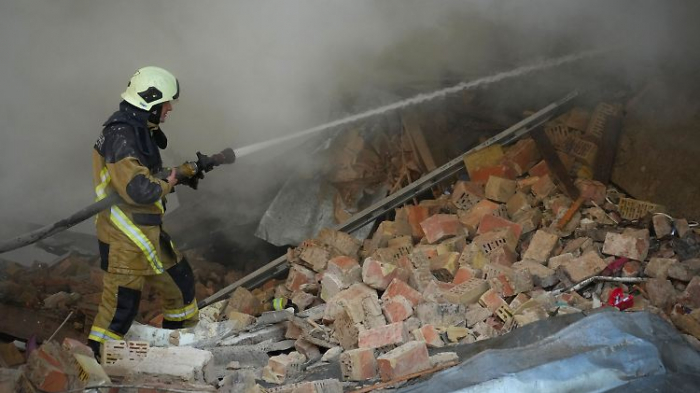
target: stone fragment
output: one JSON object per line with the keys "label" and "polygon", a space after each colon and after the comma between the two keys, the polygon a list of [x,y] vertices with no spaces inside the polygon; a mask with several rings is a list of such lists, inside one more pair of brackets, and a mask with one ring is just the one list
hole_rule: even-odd
{"label": "stone fragment", "polygon": [[563,264],[571,261],[575,259],[576,257],[574,254],[570,253],[564,253],[557,256],[550,257],[547,263],[547,267],[556,271],[556,270],[559,266]]}
{"label": "stone fragment", "polygon": [[638,231],[626,231],[621,234],[610,232],[607,233],[602,252],[606,254],[627,258],[639,261],[644,261],[647,256],[649,248],[649,236],[647,230],[642,230]]}
{"label": "stone fragment", "polygon": [[639,277],[641,273],[641,263],[636,261],[627,261],[623,266],[621,270],[621,276],[624,277]]}
{"label": "stone fragment", "polygon": [[423,230],[427,241],[432,244],[436,243],[446,238],[457,236],[464,234],[464,229],[459,220],[457,215],[445,214],[436,214],[422,221],[420,225]]}
{"label": "stone fragment", "polygon": [[456,352],[441,352],[430,357],[431,366],[434,368],[439,368],[457,364],[459,361],[459,357]]}
{"label": "stone fragment", "polygon": [[318,347],[306,340],[302,339],[297,339],[294,344],[294,348],[300,353],[305,356],[308,361],[312,362],[321,359],[322,356]]}
{"label": "stone fragment", "polygon": [[516,190],[516,181],[494,176],[490,176],[485,187],[485,197],[493,201],[504,203],[514,195]]}
{"label": "stone fragment", "polygon": [[511,267],[516,270],[526,270],[532,277],[533,284],[542,288],[548,288],[559,282],[554,270],[547,267],[539,263],[526,260],[525,261],[517,262]]}
{"label": "stone fragment", "polygon": [[377,364],[380,376],[383,381],[388,381],[425,370],[429,369],[431,365],[427,349],[426,343],[421,341],[410,341],[399,347],[394,349],[383,355],[377,357]]}
{"label": "stone fragment", "polygon": [[363,381],[373,379],[377,376],[377,364],[374,351],[372,348],[359,348],[344,352],[340,355],[339,360],[343,380],[356,381]]}
{"label": "stone fragment", "polygon": [[599,274],[607,267],[607,263],[594,251],[589,251],[580,257],[564,263],[557,268],[557,272],[561,280],[567,280],[574,284],[582,281],[586,279]]}
{"label": "stone fragment", "polygon": [[437,327],[457,325],[465,321],[466,306],[460,304],[440,303],[430,302],[432,303],[422,303],[416,307],[416,314],[423,324],[430,324]]}
{"label": "stone fragment", "polygon": [[682,303],[696,309],[700,308],[700,276],[694,276],[690,281],[683,292],[681,297]]}
{"label": "stone fragment", "polygon": [[668,280],[664,279],[648,279],[645,283],[645,289],[651,303],[655,306],[664,309],[672,304],[676,298],[676,293],[672,283]]}
{"label": "stone fragment", "polygon": [[655,214],[652,219],[653,228],[657,238],[662,238],[671,235],[673,228],[673,224],[669,218],[662,214]]}
{"label": "stone fragment", "polygon": [[678,264],[678,260],[671,258],[651,258],[646,267],[643,273],[647,276],[660,279],[664,279],[668,278],[669,268],[674,265]]}
{"label": "stone fragment", "polygon": [[689,282],[693,276],[692,274],[686,265],[679,263],[674,263],[669,266],[668,271],[668,277],[681,281],[685,282]]}
{"label": "stone fragment", "polygon": [[531,240],[528,247],[523,256],[524,259],[528,260],[532,260],[543,264],[547,262],[558,242],[560,236],[543,230],[537,230]]}
{"label": "stone fragment", "polygon": [[226,315],[230,315],[232,311],[236,311],[251,315],[257,315],[261,313],[263,308],[260,300],[249,291],[242,287],[237,287],[229,299],[228,303],[224,312]]}

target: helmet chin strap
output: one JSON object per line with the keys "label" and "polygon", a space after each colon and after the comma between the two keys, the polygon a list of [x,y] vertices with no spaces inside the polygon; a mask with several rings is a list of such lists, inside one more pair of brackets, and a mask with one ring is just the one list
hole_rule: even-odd
{"label": "helmet chin strap", "polygon": [[148,117],[148,122],[152,123],[156,125],[160,124],[160,121],[163,108],[163,104],[162,103],[160,104],[154,105],[149,112],[150,114],[149,119]]}

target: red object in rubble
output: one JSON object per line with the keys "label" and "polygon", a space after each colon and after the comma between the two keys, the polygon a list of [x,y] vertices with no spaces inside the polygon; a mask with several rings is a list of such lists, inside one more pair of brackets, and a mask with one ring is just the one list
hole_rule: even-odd
{"label": "red object in rubble", "polygon": [[629,261],[629,259],[625,257],[619,257],[612,262],[607,266],[602,274],[603,275],[609,275],[617,272],[621,270],[624,264]]}
{"label": "red object in rubble", "polygon": [[608,299],[607,304],[617,308],[621,311],[631,308],[634,304],[634,299],[633,295],[625,295],[622,288],[616,288],[611,291]]}

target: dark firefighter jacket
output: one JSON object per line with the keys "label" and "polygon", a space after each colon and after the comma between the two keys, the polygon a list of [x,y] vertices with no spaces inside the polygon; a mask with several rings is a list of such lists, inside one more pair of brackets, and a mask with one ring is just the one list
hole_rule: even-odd
{"label": "dark firefighter jacket", "polygon": [[117,192],[125,202],[98,213],[96,224],[103,269],[111,273],[143,275],[160,274],[177,262],[179,258],[168,236],[162,231],[163,199],[173,188],[166,181],[157,179],[152,175],[163,169],[159,149],[147,122],[149,113],[122,102],[119,109],[105,122],[103,131],[94,146],[93,155],[93,176],[97,198],[101,199],[110,193]]}

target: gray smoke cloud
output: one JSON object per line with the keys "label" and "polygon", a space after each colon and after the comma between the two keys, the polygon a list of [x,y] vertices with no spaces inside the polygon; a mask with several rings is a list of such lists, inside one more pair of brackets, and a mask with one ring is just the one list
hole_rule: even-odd
{"label": "gray smoke cloud", "polygon": [[[693,2],[631,1],[438,1],[211,1],[5,0],[0,5],[0,179],[0,221],[17,220],[45,224],[61,218],[93,201],[90,154],[103,121],[115,110],[130,75],[141,66],[158,65],[171,71],[181,80],[182,96],[163,128],[170,137],[170,146],[163,156],[168,166],[194,157],[194,151],[217,152],[226,146],[239,147],[318,125],[348,111],[341,104],[346,96],[368,98],[351,109],[360,110],[392,99],[398,88],[431,89],[450,79],[471,79],[542,58],[613,45],[622,69],[637,70],[642,62],[649,67],[662,66],[672,54],[687,62],[697,61],[697,6]],[[252,220],[260,210],[257,195],[288,174],[295,156],[278,149],[214,174],[201,185],[210,191],[230,193],[230,204],[211,207],[212,211],[243,221]],[[182,196],[197,198],[186,189]]]}

